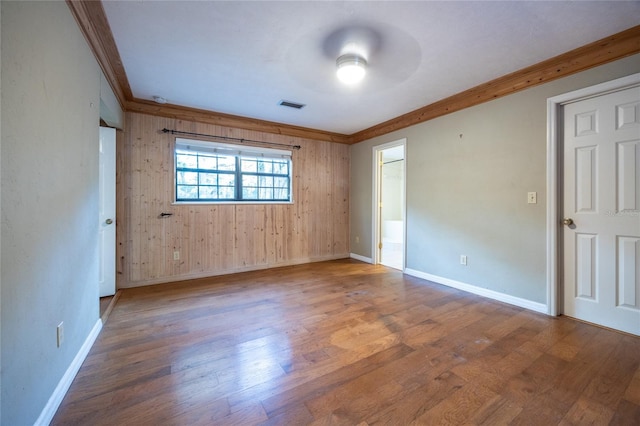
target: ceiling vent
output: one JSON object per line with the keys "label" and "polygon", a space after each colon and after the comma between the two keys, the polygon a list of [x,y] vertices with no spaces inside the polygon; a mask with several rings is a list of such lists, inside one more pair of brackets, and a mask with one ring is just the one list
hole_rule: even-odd
{"label": "ceiling vent", "polygon": [[282,99],[279,103],[280,106],[282,106],[297,109],[301,109],[307,105],[299,103],[283,100]]}

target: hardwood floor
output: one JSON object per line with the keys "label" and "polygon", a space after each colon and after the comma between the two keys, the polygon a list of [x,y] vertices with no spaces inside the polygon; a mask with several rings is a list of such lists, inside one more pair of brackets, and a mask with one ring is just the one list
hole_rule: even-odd
{"label": "hardwood floor", "polygon": [[350,260],[339,260],[123,291],[102,332],[78,374],[53,421],[52,425],[395,425],[418,424],[640,425],[640,339],[565,318],[553,318],[403,275],[400,271]]}

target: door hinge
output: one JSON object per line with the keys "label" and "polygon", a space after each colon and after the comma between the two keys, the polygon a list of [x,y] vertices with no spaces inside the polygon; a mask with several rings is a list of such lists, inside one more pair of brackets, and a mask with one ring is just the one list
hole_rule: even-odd
{"label": "door hinge", "polygon": [[378,247],[380,249],[382,249],[383,245],[383,243],[381,242],[379,242]]}

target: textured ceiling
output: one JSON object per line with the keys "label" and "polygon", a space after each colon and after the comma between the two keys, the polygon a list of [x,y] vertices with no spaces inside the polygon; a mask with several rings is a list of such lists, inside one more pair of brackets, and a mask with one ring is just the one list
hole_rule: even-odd
{"label": "textured ceiling", "polygon": [[[640,21],[640,1],[503,1],[411,1],[230,1],[102,1],[134,96],[146,100],[160,95],[173,104],[346,134],[351,134],[496,78],[637,25]],[[369,68],[365,80],[355,87],[344,86],[335,78],[335,61],[346,43],[355,41],[367,57]],[[305,108],[296,110],[278,105],[281,99],[306,104]]]}

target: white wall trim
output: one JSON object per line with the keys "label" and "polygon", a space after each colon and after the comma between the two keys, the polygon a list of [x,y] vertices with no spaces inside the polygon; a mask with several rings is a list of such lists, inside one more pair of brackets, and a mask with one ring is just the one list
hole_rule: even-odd
{"label": "white wall trim", "polygon": [[547,250],[547,266],[546,270],[547,284],[547,314],[556,316],[562,312],[562,308],[558,302],[559,283],[558,270],[559,257],[557,235],[560,209],[563,201],[558,199],[558,186],[562,183],[558,181],[559,170],[558,159],[558,151],[561,147],[561,136],[558,131],[558,126],[562,121],[559,116],[562,112],[562,108],[565,104],[621,90],[640,85],[640,72],[625,77],[574,91],[547,99],[547,230],[546,244]]}
{"label": "white wall trim", "polygon": [[409,275],[436,283],[495,300],[513,305],[540,313],[547,314],[547,306],[544,304],[513,296],[492,290],[479,287],[450,279],[407,268],[404,272]]}
{"label": "white wall trim", "polygon": [[364,262],[372,264],[373,263],[373,259],[368,257],[362,256],[354,253],[350,253],[350,258]]}
{"label": "white wall trim", "polygon": [[40,415],[34,425],[37,426],[44,426],[49,425],[79,370],[98,336],[102,328],[102,320],[98,319],[79,351],[61,379]]}

